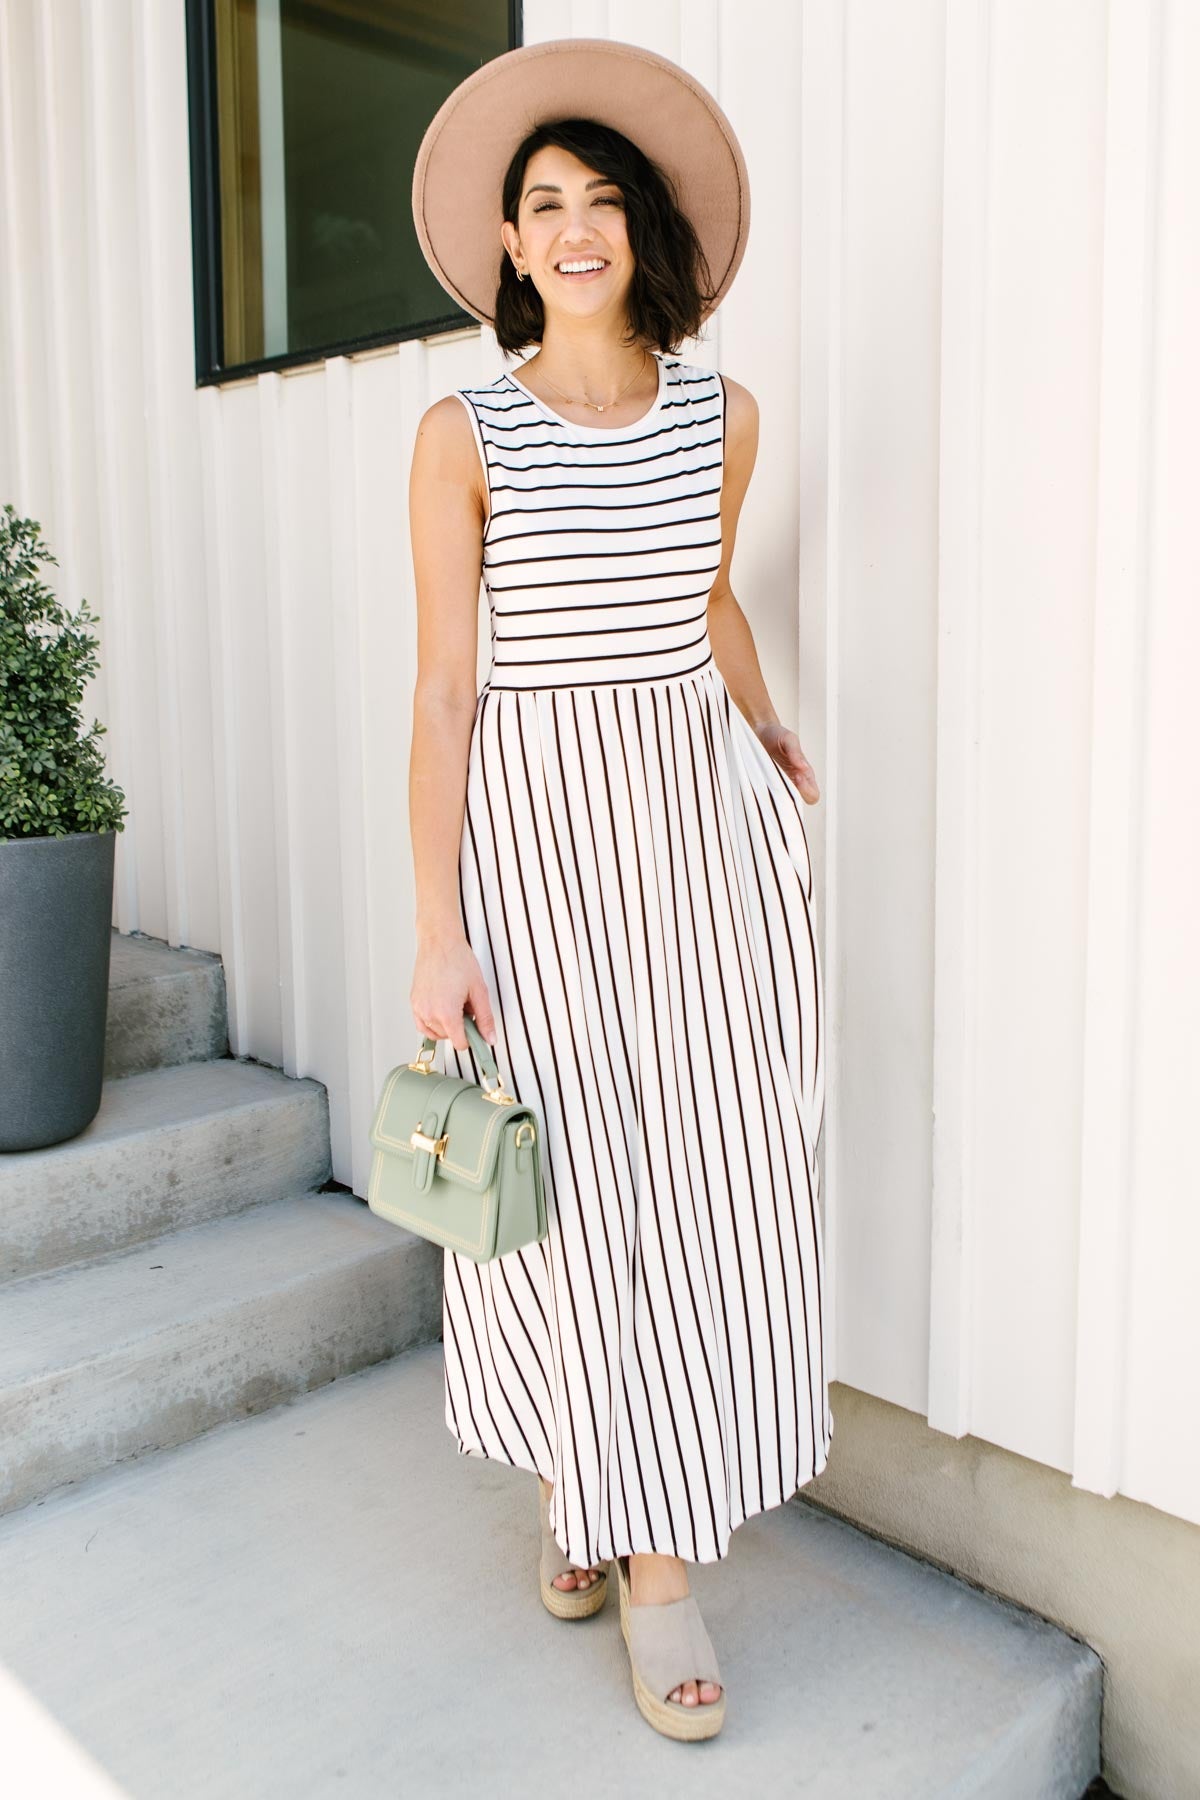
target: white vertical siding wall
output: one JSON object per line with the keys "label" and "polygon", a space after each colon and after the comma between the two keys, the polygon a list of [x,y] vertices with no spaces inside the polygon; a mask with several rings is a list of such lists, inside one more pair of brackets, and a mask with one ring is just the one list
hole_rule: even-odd
{"label": "white vertical siding wall", "polygon": [[930,1419],[950,1430],[968,1429],[1061,1468],[1070,1468],[1078,1240],[1092,649],[1095,597],[1097,383],[1104,200],[1105,18],[1088,4],[1064,4],[1039,13],[1022,5],[950,9],[947,42],[946,205],[942,329],[956,379],[943,381],[942,517],[948,526],[938,599],[940,698],[934,1070],[935,1164]]}
{"label": "white vertical siding wall", "polygon": [[824,612],[824,887],[834,1070],[826,1151],[837,1295],[839,1378],[1071,1473],[1075,1483],[1200,1519],[1200,1323],[1185,1291],[1200,1252],[1200,1165],[1190,1125],[1199,1090],[1200,725],[1193,696],[1200,636],[1200,533],[1188,486],[1200,464],[1200,358],[1192,322],[1200,315],[1200,146],[1187,95],[1200,75],[1200,19],[1177,0],[853,7],[812,1],[804,8],[801,620]]}
{"label": "white vertical siding wall", "polygon": [[[1193,1277],[1200,1264],[1200,1157],[1194,1128],[1200,1094],[1200,713],[1196,699],[1200,654],[1200,522],[1196,501],[1200,448],[1200,123],[1194,100],[1200,78],[1200,13],[1180,0],[1152,6],[1145,24],[1133,0],[1123,0],[1110,60],[1111,82],[1122,109],[1107,152],[1116,171],[1126,156],[1144,160],[1144,184],[1115,183],[1116,250],[1107,267],[1106,300],[1116,317],[1108,346],[1103,509],[1113,504],[1125,467],[1124,430],[1138,434],[1132,495],[1120,495],[1131,534],[1128,562],[1119,535],[1106,543],[1107,609],[1098,696],[1109,709],[1096,720],[1095,745],[1115,731],[1129,745],[1133,783],[1118,785],[1116,829],[1130,847],[1119,877],[1129,888],[1089,959],[1088,1052],[1102,1064],[1088,1087],[1085,1249],[1080,1371],[1092,1377],[1076,1422],[1077,1450],[1088,1457],[1084,1484],[1108,1492],[1117,1487],[1184,1517],[1200,1518],[1200,1445],[1194,1423],[1200,1410],[1200,1320]],[[1124,1029],[1119,1080],[1134,1104],[1121,1148],[1125,1161],[1117,1207],[1110,1216],[1104,1184],[1108,1103],[1102,1045],[1110,996]],[[1104,1340],[1110,1293],[1115,1417],[1103,1417],[1103,1370],[1089,1367]],[[1106,848],[1097,838],[1090,876],[1093,915],[1106,909]],[[1124,640],[1132,646],[1128,697],[1116,676]],[[1093,783],[1092,816],[1105,815],[1103,771]],[[1118,364],[1122,354],[1136,364],[1136,383],[1126,384]],[[1122,241],[1128,244],[1132,270],[1119,266]]]}
{"label": "white vertical siding wall", "polygon": [[[1200,79],[1200,20],[1182,0],[956,2],[527,0],[524,35],[630,38],[678,59],[716,92],[742,137],[754,183],[751,243],[738,283],[692,355],[742,381],[759,397],[763,438],[733,571],[775,700],[814,758],[824,798],[809,816],[827,968],[829,1103],[824,1149],[838,1377],[1059,1468],[1100,1493],[1121,1491],[1200,1520],[1200,1459],[1194,1443],[1200,1328],[1186,1292],[1200,1253],[1191,1111],[1199,1088],[1200,744],[1200,545],[1194,489],[1200,404],[1200,126],[1186,99]],[[328,1084],[337,1176],[365,1192],[370,1111],[382,1073],[414,1045],[407,786],[415,623],[406,511],[411,439],[426,404],[503,366],[488,332],[470,331],[199,391],[194,387],[183,8],[145,0],[0,0],[0,496],[43,521],[65,599],[87,594],[101,615],[103,667],[90,695],[131,814],[118,848],[115,924],[221,952],[230,984],[232,1048]]]}

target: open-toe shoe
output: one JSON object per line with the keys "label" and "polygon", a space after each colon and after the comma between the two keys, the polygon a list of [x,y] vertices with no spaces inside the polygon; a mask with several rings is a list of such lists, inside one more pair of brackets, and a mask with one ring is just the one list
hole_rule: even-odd
{"label": "open-toe shoe", "polygon": [[585,1587],[566,1590],[554,1586],[554,1577],[565,1572],[581,1572],[564,1554],[553,1535],[549,1521],[550,1493],[539,1474],[538,1478],[541,1543],[539,1574],[541,1598],[548,1610],[557,1618],[571,1620],[589,1617],[603,1608],[607,1595],[607,1571],[601,1570]]}
{"label": "open-toe shoe", "polygon": [[628,1557],[615,1558],[622,1632],[629,1651],[636,1704],[645,1719],[662,1734],[684,1742],[714,1737],[724,1722],[726,1697],[723,1690],[718,1700],[687,1705],[666,1697],[687,1681],[722,1683],[717,1658],[693,1594],[669,1602],[632,1605]]}

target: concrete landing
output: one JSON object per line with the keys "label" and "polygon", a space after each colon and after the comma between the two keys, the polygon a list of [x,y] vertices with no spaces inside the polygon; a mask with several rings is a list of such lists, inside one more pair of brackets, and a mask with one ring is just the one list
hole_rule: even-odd
{"label": "concrete landing", "polygon": [[140,1800],[366,1800],[617,1795],[689,1796],[798,1795],[834,1800],[1077,1800],[1098,1768],[1101,1669],[1097,1655],[1068,1636],[797,1501],[752,1520],[735,1533],[727,1560],[692,1570],[692,1583],[723,1665],[730,1705],[724,1733],[704,1745],[673,1745],[655,1734],[635,1710],[614,1592],[598,1616],[575,1625],[553,1620],[537,1598],[536,1486],[532,1474],[458,1454],[442,1417],[441,1346],[435,1343],[179,1447],[111,1470],[0,1521],[0,1662],[125,1794]]}

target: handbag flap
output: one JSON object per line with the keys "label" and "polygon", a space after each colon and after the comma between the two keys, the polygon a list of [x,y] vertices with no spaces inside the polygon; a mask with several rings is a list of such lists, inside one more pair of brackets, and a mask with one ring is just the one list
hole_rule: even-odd
{"label": "handbag flap", "polygon": [[[374,1149],[414,1159],[414,1182],[425,1189],[436,1173],[456,1183],[480,1192],[492,1182],[505,1124],[528,1113],[520,1104],[500,1105],[488,1099],[478,1083],[454,1075],[427,1075],[400,1065],[391,1072],[382,1091],[370,1135]],[[439,1157],[432,1148],[411,1142],[414,1130],[430,1140],[446,1139]]]}

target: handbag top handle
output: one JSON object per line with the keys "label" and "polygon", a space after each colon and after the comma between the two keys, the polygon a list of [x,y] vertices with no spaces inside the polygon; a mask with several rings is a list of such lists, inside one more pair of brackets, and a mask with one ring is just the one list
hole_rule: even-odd
{"label": "handbag top handle", "polygon": [[[491,1049],[482,1035],[473,1017],[464,1013],[463,1021],[469,1043],[486,1076],[499,1078],[498,1066]],[[422,1040],[421,1050],[418,1054],[418,1060],[433,1052],[440,1039],[427,1033]]]}

